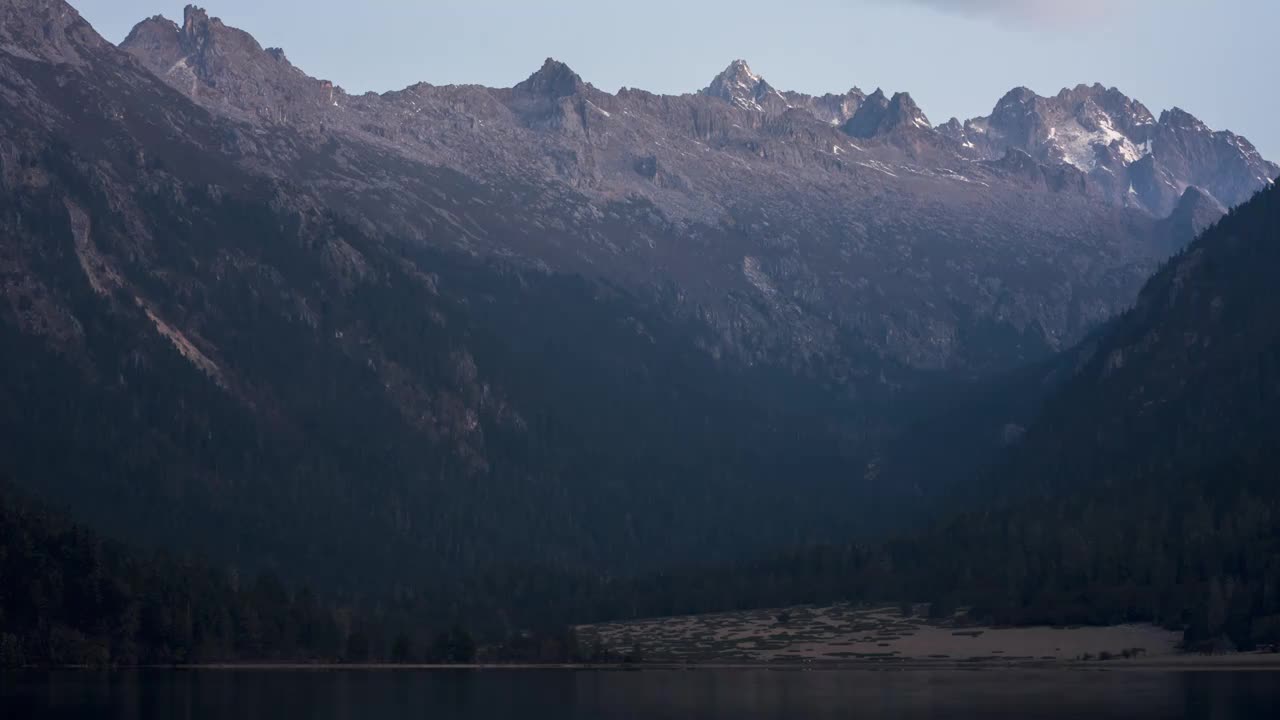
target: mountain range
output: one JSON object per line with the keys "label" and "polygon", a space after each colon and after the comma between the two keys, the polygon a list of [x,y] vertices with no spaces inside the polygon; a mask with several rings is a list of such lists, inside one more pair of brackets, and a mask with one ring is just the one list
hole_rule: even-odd
{"label": "mountain range", "polygon": [[[63,0],[0,0],[0,334],[3,476],[108,534],[141,544],[193,548],[229,565],[273,568],[328,588],[401,589],[520,567],[602,575],[655,571],[671,563],[725,563],[779,549],[890,531],[1016,439],[1071,372],[1060,368],[1135,302],[1147,277],[1280,172],[1245,140],[1173,109],[1158,117],[1117,90],[1085,85],[1046,99],[1020,88],[1001,99],[990,117],[933,126],[908,94],[852,91],[818,97],[777,90],[738,60],[701,92],[667,97],[632,89],[604,93],[553,59],[515,88],[416,85],[394,93],[351,95],[194,6],[178,22],[144,19],[118,47],[104,40]],[[972,458],[943,469],[913,463],[936,439],[914,433],[974,385],[1033,368],[1031,385],[973,427]]]}
{"label": "mountain range", "polygon": [[[181,25],[158,16],[141,22],[120,46],[197,104],[263,132],[289,129],[298,145],[291,153],[238,138],[242,162],[314,188],[328,204],[368,225],[421,240],[625,282],[649,294],[675,294],[686,314],[702,316],[717,331],[725,352],[803,364],[833,353],[847,337],[894,361],[931,369],[990,369],[983,332],[989,325],[1023,337],[1032,348],[1059,349],[1126,305],[1155,263],[1202,228],[1160,224],[1182,201],[1204,216],[1241,202],[1280,173],[1243,138],[1209,129],[1175,109],[1155,122],[1143,106],[1113,90],[1083,86],[1049,101],[1015,90],[987,118],[933,128],[908,94],[850,92],[819,97],[779,92],[739,60],[696,95],[660,96],[634,89],[603,93],[554,59],[512,89],[418,84],[394,93],[352,95],[293,66],[280,49],[263,49],[248,35],[189,5]],[[371,153],[392,154],[412,167],[444,167],[488,185],[525,184],[538,196],[514,210],[570,216],[585,242],[545,244],[523,232],[498,236],[465,223],[384,163],[371,177],[360,166]],[[655,218],[641,235],[613,238],[589,219],[619,215],[618,206]],[[547,222],[530,216],[512,222],[536,227]]]}

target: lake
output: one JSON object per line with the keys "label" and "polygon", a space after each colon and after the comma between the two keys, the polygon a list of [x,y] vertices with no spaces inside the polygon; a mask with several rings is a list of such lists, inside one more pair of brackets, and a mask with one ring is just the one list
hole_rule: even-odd
{"label": "lake", "polygon": [[805,718],[1072,718],[1232,719],[1273,718],[1280,705],[1280,675],[1267,672],[1018,671],[846,671],[708,670],[641,671],[498,670],[480,671],[242,670],[0,673],[0,718],[79,720],[289,720],[295,718],[346,720],[450,719],[609,720]]}

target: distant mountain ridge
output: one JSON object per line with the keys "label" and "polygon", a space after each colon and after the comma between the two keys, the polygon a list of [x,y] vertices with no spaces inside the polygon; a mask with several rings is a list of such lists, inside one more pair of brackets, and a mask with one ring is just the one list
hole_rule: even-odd
{"label": "distant mountain ridge", "polygon": [[[1047,350],[1058,349],[1125,305],[1154,262],[1193,234],[1127,212],[1146,205],[1070,165],[1030,156],[1010,159],[1008,149],[959,140],[932,126],[909,95],[857,90],[817,97],[778,90],[738,59],[699,93],[665,97],[634,89],[604,93],[554,59],[512,89],[417,84],[402,91],[354,96],[291,65],[280,50],[260,48],[248,35],[189,5],[180,24],[159,17],[142,21],[120,45],[176,89],[217,113],[265,128],[297,131],[314,155],[361,152],[357,144],[397,154],[410,163],[447,168],[486,184],[523,183],[540,188],[546,211],[581,217],[620,200],[648,205],[678,236],[753,235],[747,245],[710,245],[698,240],[624,248],[595,244],[533,248],[476,234],[467,251],[494,252],[540,265],[601,275],[662,294],[674,290],[691,310],[711,320],[734,350],[806,364],[819,355],[843,354],[840,337],[857,336],[876,353],[916,368],[972,367],[977,326],[1001,325]],[[420,217],[443,218],[422,194],[406,194],[409,179],[313,180],[315,164],[281,158],[244,136],[244,161],[264,173],[321,187],[331,205],[365,223],[428,240]],[[923,261],[935,266],[881,278],[878,270]],[[1179,196],[1155,214],[1164,218],[1191,185],[1178,180]],[[746,311],[737,298],[760,300],[759,310]],[[903,242],[916,246],[909,261],[900,255]],[[976,254],[961,250],[976,243],[986,249]],[[1005,273],[1013,265],[1037,269]],[[884,306],[880,312],[844,312]]]}
{"label": "distant mountain ridge", "polygon": [[[1026,88],[1016,88],[999,100],[991,115],[962,122],[956,119],[934,129],[907,92],[889,96],[880,89],[868,96],[858,89],[818,97],[777,90],[741,59],[734,61],[697,95],[724,102],[747,115],[753,127],[763,130],[768,121],[797,111],[819,123],[843,129],[851,137],[883,143],[900,130],[921,133],[929,139],[908,144],[907,158],[954,169],[965,161],[997,161],[1012,149],[1028,153],[1038,164],[1069,166],[1088,178],[1081,191],[1117,205],[1139,207],[1161,218],[1169,214],[1187,188],[1197,187],[1225,207],[1236,205],[1280,176],[1280,166],[1263,159],[1251,142],[1228,131],[1215,132],[1178,107],[1155,116],[1141,103],[1114,89],[1097,84],[1065,89],[1054,97],[1042,97]],[[226,26],[198,7],[187,6],[181,26],[160,16],[140,22],[121,45],[181,90],[206,103],[276,122],[312,124],[329,121],[344,108],[363,114],[388,112],[367,93],[359,105],[343,102],[345,92],[326,81],[311,79],[290,64],[279,49],[261,50],[247,33]],[[600,109],[637,90],[624,90],[615,96],[593,89],[583,97]],[[572,97],[589,88],[579,78],[557,96]],[[614,185],[616,180],[601,176],[595,182]],[[473,98],[484,89],[473,88],[465,94]],[[541,71],[524,83],[537,82]]]}
{"label": "distant mountain ridge", "polygon": [[774,88],[761,77],[755,74],[744,60],[735,60],[700,93],[704,95],[724,100],[742,109],[763,112],[780,112],[792,107],[788,98]]}
{"label": "distant mountain ridge", "polygon": [[946,134],[980,156],[990,159],[1013,148],[1027,153],[1040,162],[1065,164],[1082,171],[1111,202],[1138,205],[1159,216],[1168,214],[1188,188],[1195,187],[1228,208],[1238,204],[1275,181],[1278,166],[1263,159],[1251,142],[1228,131],[1214,132],[1195,117],[1178,108],[1161,113],[1158,121],[1146,107],[1115,89],[1097,84],[1066,89],[1053,97],[1042,97],[1025,88],[1016,88],[999,101],[991,116],[945,125]]}

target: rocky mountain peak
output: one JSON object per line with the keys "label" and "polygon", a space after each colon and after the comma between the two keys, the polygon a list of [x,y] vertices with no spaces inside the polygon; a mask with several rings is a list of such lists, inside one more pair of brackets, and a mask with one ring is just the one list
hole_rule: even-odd
{"label": "rocky mountain peak", "polygon": [[763,78],[752,71],[746,60],[738,59],[730,63],[725,70],[715,77],[708,87],[704,90],[704,94],[729,99],[741,95],[754,95],[757,87],[764,82]]}
{"label": "rocky mountain peak", "polygon": [[252,62],[260,59],[265,51],[252,35],[240,29],[227,26],[218,17],[210,17],[204,9],[193,5],[188,5],[184,10],[184,20],[182,28],[184,43],[189,52],[195,53],[200,52],[215,44],[219,53],[230,55],[241,62]]}
{"label": "rocky mountain peak", "polygon": [[101,47],[106,44],[80,15],[77,11],[63,0],[2,0],[0,4],[0,51],[30,60],[35,59],[62,64],[79,65],[84,61],[80,49]]}
{"label": "rocky mountain peak", "polygon": [[[1090,99],[1096,100],[1108,93],[1108,89],[1100,83],[1089,84],[1082,83],[1070,88],[1062,88],[1057,95],[1052,98],[1057,103],[1067,107],[1076,106]],[[1111,91],[1118,94],[1118,90],[1112,87]]]}
{"label": "rocky mountain peak", "polygon": [[816,97],[797,92],[785,91],[781,94],[791,106],[805,110],[816,119],[830,125],[841,126],[854,115],[866,96],[859,88],[855,87],[842,94],[831,93]]}
{"label": "rocky mountain peak", "polygon": [[183,23],[179,25],[158,14],[136,25],[120,46],[146,62],[153,59],[147,54],[158,51],[165,53],[163,60],[170,62],[186,61],[184,65],[207,81],[220,73],[231,72],[260,60],[265,52],[252,36],[240,30],[226,26],[216,17],[211,18],[204,9],[191,4],[184,8]]}
{"label": "rocky mountain peak", "polygon": [[542,67],[527,79],[515,86],[514,90],[519,93],[547,97],[552,99],[571,96],[582,92],[586,86],[582,78],[566,64],[552,58],[547,58]]}
{"label": "rocky mountain peak", "polygon": [[748,62],[743,59],[736,59],[729,64],[726,69],[721,75],[721,77],[730,77],[744,79],[753,84],[758,82],[762,79],[751,70]]}
{"label": "rocky mountain peak", "polygon": [[134,27],[120,46],[148,63],[165,64],[169,67],[178,62],[187,55],[183,47],[183,31],[181,26],[162,15],[156,15],[140,22]]}
{"label": "rocky mountain peak", "polygon": [[957,141],[963,142],[966,136],[965,126],[958,118],[953,116],[946,122],[936,127],[937,131],[944,136]]}
{"label": "rocky mountain peak", "polygon": [[865,139],[885,135],[898,130],[926,130],[931,128],[929,121],[909,93],[899,92],[888,98],[882,89],[878,88],[873,94],[868,96],[857,112],[844,126],[844,131],[851,136]]}
{"label": "rocky mountain peak", "polygon": [[1117,88],[1096,83],[1066,88],[1046,99],[1025,88],[1015,88],[1002,98],[989,117],[970,120],[963,133],[947,132],[977,154],[993,160],[1002,157],[1010,147],[1025,151],[1039,163],[1073,166],[1087,174],[1093,186],[1117,204],[1136,203],[1162,218],[1175,210],[1185,190],[1193,185],[1218,205],[1231,206],[1245,201],[1280,169],[1264,160],[1247,140],[1226,132],[1215,132],[1194,116],[1178,107],[1161,113],[1158,122],[1149,109]]}
{"label": "rocky mountain peak", "polygon": [[249,33],[227,25],[198,6],[187,5],[181,26],[159,15],[139,23],[120,45],[173,87],[206,104],[225,107],[237,114],[277,122],[312,114],[323,108],[337,105],[342,94],[330,83],[309,77],[289,63],[283,51],[277,48],[265,49]]}
{"label": "rocky mountain peak", "polygon": [[143,20],[134,26],[125,42],[130,43],[135,38],[144,36],[155,37],[164,37],[175,36],[183,30],[179,25],[162,14],[158,14]]}
{"label": "rocky mountain peak", "polygon": [[980,119],[983,124],[1004,137],[1008,138],[1010,143],[1023,149],[1031,145],[1043,122],[1040,113],[1041,97],[1026,87],[1018,87],[1005,94],[997,103],[989,117]]}
{"label": "rocky mountain peak", "polygon": [[901,92],[895,94],[891,100],[889,110],[894,122],[900,125],[908,125],[920,128],[928,128],[932,126],[921,109],[909,93]]}
{"label": "rocky mountain peak", "polygon": [[872,138],[879,132],[888,111],[889,101],[881,87],[877,89],[867,97],[854,115],[842,128],[845,133],[856,138]]}
{"label": "rocky mountain peak", "polygon": [[1159,199],[1164,209],[1177,211],[1173,204],[1177,198],[1175,193],[1193,184],[1225,206],[1230,207],[1244,202],[1259,190],[1270,186],[1280,170],[1280,166],[1267,161],[1248,140],[1228,131],[1215,131],[1192,114],[1177,107],[1162,113],[1158,122],[1151,130],[1152,147],[1163,174],[1147,187],[1138,189]]}
{"label": "rocky mountain peak", "polygon": [[1030,111],[1036,102],[1042,98],[1033,91],[1023,85],[1012,89],[999,99],[993,111],[992,117],[1012,113],[1023,114]]}
{"label": "rocky mountain peak", "polygon": [[211,21],[207,13],[204,9],[194,5],[189,4],[184,9],[184,16],[183,31],[190,34],[207,27]]}
{"label": "rocky mountain peak", "polygon": [[193,53],[202,51],[205,47],[216,41],[215,37],[220,31],[229,30],[218,18],[211,18],[204,9],[194,5],[187,5],[184,9],[184,17],[180,32],[183,43],[188,52]]}
{"label": "rocky mountain peak", "polygon": [[1191,130],[1201,132],[1208,132],[1207,126],[1195,116],[1179,107],[1175,107],[1161,113],[1159,124],[1168,128]]}
{"label": "rocky mountain peak", "polygon": [[1170,217],[1171,222],[1185,226],[1188,231],[1187,235],[1188,239],[1197,235],[1222,218],[1227,212],[1220,202],[1210,194],[1193,185],[1187,187]]}
{"label": "rocky mountain peak", "polygon": [[1055,96],[1043,97],[1024,87],[1013,89],[1000,100],[989,117],[972,119],[958,139],[974,153],[994,160],[1013,148],[1025,151],[1038,162],[1071,167],[1086,173],[1095,189],[1119,204],[1137,203],[1161,216],[1170,211],[1183,187],[1190,183],[1190,170],[1166,173],[1162,164],[1148,158],[1159,151],[1157,125],[1149,109],[1116,88],[1096,83],[1061,89]]}
{"label": "rocky mountain peak", "polygon": [[775,110],[786,111],[790,106],[785,97],[759,75],[753,72],[746,61],[740,59],[734,61],[723,71],[713,79],[710,85],[700,92],[704,95],[721,99],[742,109],[758,111]]}
{"label": "rocky mountain peak", "polygon": [[1148,139],[1150,129],[1155,123],[1155,118],[1147,107],[1114,87],[1107,88],[1100,84],[1095,84],[1088,88],[1088,98],[1092,105],[1106,114],[1113,124],[1128,136],[1140,143]]}
{"label": "rocky mountain peak", "polygon": [[[1137,144],[1145,142],[1154,119],[1147,109],[1118,90],[1096,83],[1062,89],[1056,96],[1044,98],[1025,87],[1014,88],[999,101],[987,121],[1006,141],[1036,154],[1039,148],[1057,145],[1066,152],[1061,159],[1087,170],[1092,168],[1092,145],[1109,146],[1121,136]],[[1084,144],[1081,148],[1069,148],[1064,146],[1077,141]]]}

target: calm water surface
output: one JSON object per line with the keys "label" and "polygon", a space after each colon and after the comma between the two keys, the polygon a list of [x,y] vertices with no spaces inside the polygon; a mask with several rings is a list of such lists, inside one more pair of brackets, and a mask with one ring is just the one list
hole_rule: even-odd
{"label": "calm water surface", "polygon": [[611,720],[808,718],[1042,718],[1054,720],[1120,718],[1274,719],[1280,716],[1280,674],[1261,672],[1084,672],[1080,671],[892,672],[723,670],[619,672],[561,671],[155,671],[120,673],[65,672],[0,674],[0,719],[238,720],[311,718],[341,720],[451,719]]}

